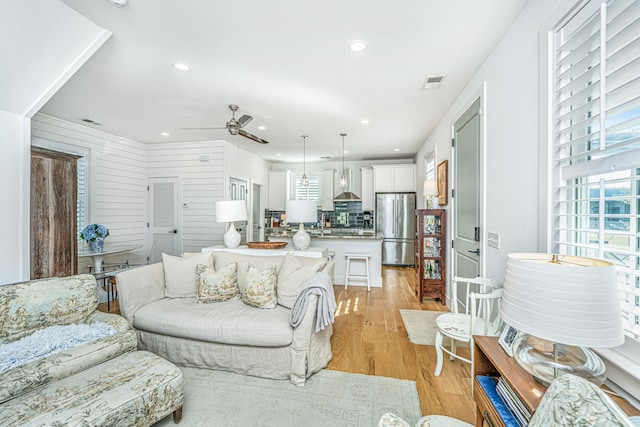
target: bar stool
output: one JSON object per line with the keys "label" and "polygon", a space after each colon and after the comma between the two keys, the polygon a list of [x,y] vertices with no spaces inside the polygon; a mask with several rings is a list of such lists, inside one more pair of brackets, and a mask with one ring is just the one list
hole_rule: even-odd
{"label": "bar stool", "polygon": [[333,261],[335,256],[335,252],[333,251],[329,251],[328,254],[328,261]]}
{"label": "bar stool", "polygon": [[[346,253],[345,255],[347,260],[346,264],[345,285],[345,289],[347,289],[349,279],[366,280],[367,284],[368,291],[370,291],[369,259],[372,255],[369,253]],[[351,260],[359,260],[365,262],[365,274],[355,274],[351,272]]]}

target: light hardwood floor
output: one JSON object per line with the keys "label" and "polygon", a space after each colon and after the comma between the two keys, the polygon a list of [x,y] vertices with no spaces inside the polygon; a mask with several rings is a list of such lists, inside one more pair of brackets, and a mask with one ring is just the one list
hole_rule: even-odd
{"label": "light hardwood floor", "polygon": [[[333,357],[327,368],[340,371],[412,380],[416,382],[423,415],[432,414],[446,415],[474,424],[476,407],[471,395],[470,365],[457,360],[451,361],[445,357],[441,376],[433,377],[436,355],[434,346],[415,345],[409,341],[399,310],[404,309],[419,309],[435,311],[448,311],[439,301],[427,299],[421,304],[414,293],[415,274],[413,268],[383,267],[383,288],[372,288],[371,293],[363,286],[351,286],[346,290],[341,286],[334,286],[338,307],[333,328],[332,345]],[[469,356],[469,349],[459,349],[460,354]]]}
{"label": "light hardwood floor", "polygon": [[[414,268],[383,267],[383,288],[372,288],[371,293],[363,286],[351,286],[346,290],[341,286],[334,286],[338,307],[333,328],[332,345],[333,357],[327,368],[332,370],[412,380],[416,382],[422,414],[435,414],[446,415],[475,424],[475,404],[471,396],[470,365],[457,360],[451,361],[446,357],[440,377],[433,377],[436,356],[434,347],[413,344],[409,342],[399,309],[419,309],[437,311],[448,311],[439,301],[427,299],[421,304],[414,293]],[[118,302],[111,302],[111,313],[119,313]],[[469,356],[469,349],[459,349],[460,354]],[[101,311],[107,311],[106,302],[98,306]],[[411,423],[417,420],[407,420]]]}

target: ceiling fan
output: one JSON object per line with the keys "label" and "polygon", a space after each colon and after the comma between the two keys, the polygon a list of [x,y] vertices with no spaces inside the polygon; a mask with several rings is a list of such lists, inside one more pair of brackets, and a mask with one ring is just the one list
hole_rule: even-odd
{"label": "ceiling fan", "polygon": [[192,128],[180,128],[184,130],[194,130],[217,129],[227,129],[231,135],[240,135],[261,144],[268,144],[269,142],[242,129],[242,128],[253,119],[253,117],[245,114],[238,119],[235,118],[235,114],[239,109],[238,105],[232,104],[228,106],[232,113],[232,118],[226,123],[225,127],[214,127]]}

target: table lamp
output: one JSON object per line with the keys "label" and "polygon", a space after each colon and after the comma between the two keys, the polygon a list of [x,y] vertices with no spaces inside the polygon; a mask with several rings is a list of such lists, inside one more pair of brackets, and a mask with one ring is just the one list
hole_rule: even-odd
{"label": "table lamp", "polygon": [[294,246],[299,250],[304,250],[308,248],[310,244],[310,237],[304,228],[304,222],[317,222],[317,202],[313,200],[288,200],[286,203],[286,218],[291,223],[299,222],[299,230],[293,237]]}
{"label": "table lamp", "polygon": [[432,209],[438,209],[438,197],[437,180],[424,180],[423,189],[423,193],[425,204],[425,209],[431,208]]}
{"label": "table lamp", "polygon": [[247,220],[247,216],[246,201],[242,200],[227,200],[215,202],[216,216],[216,222],[230,222],[229,228],[224,235],[223,239],[224,243],[227,248],[235,248],[239,246],[241,239],[241,235],[235,228],[234,221],[240,221]]}
{"label": "table lamp", "polygon": [[596,384],[602,384],[606,378],[606,368],[601,359],[588,347],[603,348],[619,346],[624,340],[615,266],[609,262],[591,258],[539,253],[512,253],[507,256],[507,261],[501,309],[503,321],[519,331],[513,343],[513,352],[515,360],[540,383],[547,386],[557,377],[565,373],[570,373],[584,378]]}

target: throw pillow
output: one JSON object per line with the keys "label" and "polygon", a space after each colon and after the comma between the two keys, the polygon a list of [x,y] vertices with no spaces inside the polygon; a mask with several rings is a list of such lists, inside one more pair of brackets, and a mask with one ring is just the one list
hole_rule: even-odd
{"label": "throw pillow", "polygon": [[196,301],[200,303],[210,303],[238,299],[240,295],[237,284],[237,264],[233,263],[217,271],[212,267],[207,266],[200,264],[196,266],[197,284],[197,288]]}
{"label": "throw pillow", "polygon": [[[285,256],[275,256],[271,255],[259,256],[242,254],[223,250],[216,252],[215,259],[215,263],[214,267],[218,270],[223,267],[233,262],[238,263],[238,288],[242,294],[246,286],[245,276],[249,263],[251,263],[260,271],[274,265],[280,266]],[[263,251],[268,253],[270,251]]]}
{"label": "throw pillow", "polygon": [[272,309],[276,307],[277,303],[276,289],[277,273],[278,266],[274,265],[260,272],[253,264],[249,263],[245,277],[245,288],[242,294],[243,301],[247,304],[259,308]]}
{"label": "throw pillow", "polygon": [[170,298],[182,298],[195,297],[197,291],[196,276],[196,265],[201,264],[206,266],[213,267],[213,252],[203,252],[184,258],[162,254],[164,274],[165,276],[165,297]]}
{"label": "throw pillow", "polygon": [[298,296],[302,290],[304,282],[313,274],[321,270],[327,262],[324,258],[314,259],[314,263],[307,262],[308,260],[301,261],[299,258],[291,254],[287,254],[280,269],[277,279],[277,303],[288,308],[292,308]]}

